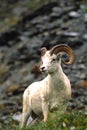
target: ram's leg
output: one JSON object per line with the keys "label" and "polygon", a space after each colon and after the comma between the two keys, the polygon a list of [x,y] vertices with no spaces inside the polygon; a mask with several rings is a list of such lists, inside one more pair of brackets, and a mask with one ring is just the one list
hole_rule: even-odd
{"label": "ram's leg", "polygon": [[29,125],[30,127],[36,123],[39,122],[38,117],[37,118],[31,121]]}
{"label": "ram's leg", "polygon": [[43,96],[42,99],[42,109],[44,118],[44,122],[46,122],[48,118],[48,105]]}
{"label": "ram's leg", "polygon": [[25,126],[29,117],[30,113],[31,115],[31,110],[29,104],[29,92],[27,91],[25,91],[23,97],[23,105],[22,116],[21,125],[20,123],[21,128]]}

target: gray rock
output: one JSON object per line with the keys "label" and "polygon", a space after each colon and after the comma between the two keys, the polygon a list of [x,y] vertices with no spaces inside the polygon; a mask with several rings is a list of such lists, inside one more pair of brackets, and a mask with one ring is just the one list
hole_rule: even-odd
{"label": "gray rock", "polygon": [[84,17],[84,21],[87,22],[87,12]]}
{"label": "gray rock", "polygon": [[62,15],[62,9],[59,7],[54,7],[52,10],[51,16],[55,16],[58,17]]}
{"label": "gray rock", "polygon": [[63,35],[65,36],[76,37],[80,35],[76,32],[65,32]]}
{"label": "gray rock", "polygon": [[[15,114],[12,116],[13,120],[20,122],[22,117],[22,115],[20,114]],[[31,124],[29,123],[33,121],[31,120],[33,120],[31,116],[30,116],[28,120],[28,123],[26,124]]]}
{"label": "gray rock", "polygon": [[87,41],[87,34],[84,34],[83,37],[83,39]]}
{"label": "gray rock", "polygon": [[70,11],[72,12],[69,12],[68,16],[71,18],[76,18],[80,17],[80,14],[79,13],[75,11]]}

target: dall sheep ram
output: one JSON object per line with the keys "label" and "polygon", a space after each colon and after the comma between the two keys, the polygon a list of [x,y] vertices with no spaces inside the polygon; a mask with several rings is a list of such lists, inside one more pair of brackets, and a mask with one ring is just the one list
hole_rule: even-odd
{"label": "dall sheep ram", "polygon": [[69,61],[67,62],[64,61],[62,62],[68,65],[71,64],[74,60],[74,54],[72,50],[68,45],[64,44],[60,44],[55,46],[49,50],[47,50],[44,46],[41,50],[41,57],[42,63],[40,67],[40,71],[43,72],[47,73],[47,77],[46,77],[42,80],[38,82],[35,82],[30,85],[29,86],[24,92],[23,97],[23,110],[21,123],[21,127],[24,127],[27,123],[29,117],[32,113],[32,112],[36,114],[39,118],[41,114],[44,122],[46,122],[48,118],[48,113],[57,110],[60,114],[61,109],[63,113],[64,112],[67,106],[67,103],[71,96],[71,87],[70,82],[68,78],[64,73],[61,66],[61,52],[64,52],[68,54],[69,56]]}

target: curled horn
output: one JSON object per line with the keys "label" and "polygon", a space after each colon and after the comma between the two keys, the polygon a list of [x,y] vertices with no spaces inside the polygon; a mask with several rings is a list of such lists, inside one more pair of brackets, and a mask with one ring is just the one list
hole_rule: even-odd
{"label": "curled horn", "polygon": [[67,45],[63,44],[59,44],[61,45],[57,45],[53,47],[50,51],[51,56],[52,54],[56,54],[63,51],[67,53],[69,56],[70,57],[68,62],[63,61],[65,65],[66,64],[69,65],[67,64],[72,64],[74,60],[74,53],[72,49]]}
{"label": "curled horn", "polygon": [[47,50],[44,46],[41,50],[41,56],[45,55],[45,54]]}

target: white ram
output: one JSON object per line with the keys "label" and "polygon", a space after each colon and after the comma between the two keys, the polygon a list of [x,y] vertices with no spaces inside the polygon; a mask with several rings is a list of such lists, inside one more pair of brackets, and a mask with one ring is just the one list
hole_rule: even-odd
{"label": "white ram", "polygon": [[71,48],[68,46],[64,44],[60,44],[53,47],[52,49],[48,50],[44,47],[41,51],[41,56],[42,64],[40,67],[40,71],[49,74],[41,81],[32,83],[24,92],[23,97],[23,110],[21,123],[21,127],[24,127],[26,124],[29,117],[32,113],[32,112],[36,114],[39,118],[41,114],[43,117],[44,122],[46,122],[48,118],[48,113],[53,111],[54,110],[59,110],[59,114],[61,109],[63,113],[64,112],[66,108],[68,100],[70,99],[71,95],[71,87],[70,82],[68,78],[64,73],[61,66],[61,54],[59,54],[63,51],[66,52],[69,56],[70,57],[68,62],[64,62],[64,61],[62,62],[66,64],[70,64],[73,62],[74,58],[74,54]]}

